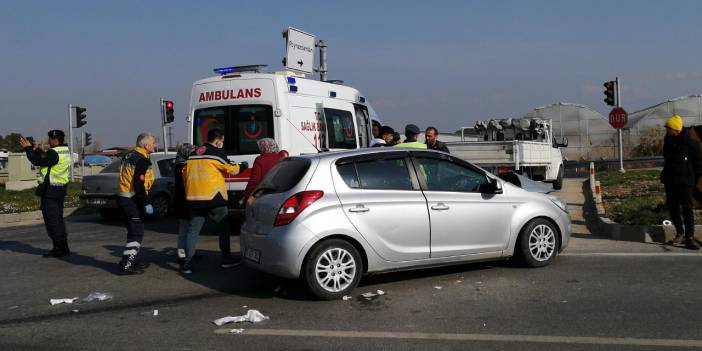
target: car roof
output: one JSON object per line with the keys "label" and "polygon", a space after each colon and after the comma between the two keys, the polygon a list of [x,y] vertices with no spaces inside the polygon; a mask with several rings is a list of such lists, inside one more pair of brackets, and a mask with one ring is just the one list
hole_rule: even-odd
{"label": "car roof", "polygon": [[445,154],[447,153],[429,149],[406,148],[386,147],[370,147],[372,148],[367,148],[348,150],[341,150],[317,153],[315,154],[304,154],[296,157],[311,158],[317,158],[321,160],[326,160],[357,156],[366,155],[388,153],[395,153],[403,151],[410,152],[427,152],[439,154]]}

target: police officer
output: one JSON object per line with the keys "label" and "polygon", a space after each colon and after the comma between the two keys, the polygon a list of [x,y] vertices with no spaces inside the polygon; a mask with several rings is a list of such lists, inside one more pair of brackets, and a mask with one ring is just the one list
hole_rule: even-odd
{"label": "police officer", "polygon": [[123,156],[120,168],[119,181],[119,190],[117,198],[117,203],[126,219],[127,240],[119,267],[119,273],[123,275],[141,274],[148,265],[138,262],[137,258],[144,235],[144,219],[146,214],[153,214],[153,208],[148,199],[148,193],[154,180],[151,167],[150,154],[155,151],[156,143],[155,137],[149,133],[142,133],[137,137],[136,148]]}
{"label": "police officer", "polygon": [[48,134],[50,148],[44,152],[38,144],[35,145],[24,137],[20,138],[19,143],[24,149],[28,158],[33,165],[40,167],[39,185],[36,190],[36,195],[40,197],[42,214],[47,232],[53,243],[53,248],[42,256],[45,257],[62,257],[68,255],[70,251],[68,246],[66,229],[63,217],[64,202],[67,191],[67,185],[69,181],[69,169],[72,163],[69,149],[64,142],[65,136],[64,132],[60,130],[51,130]]}
{"label": "police officer", "polygon": [[394,145],[394,147],[409,148],[427,149],[427,145],[418,141],[418,136],[419,138],[420,131],[419,127],[413,124],[407,124],[405,130],[405,136],[406,138],[404,142]]}

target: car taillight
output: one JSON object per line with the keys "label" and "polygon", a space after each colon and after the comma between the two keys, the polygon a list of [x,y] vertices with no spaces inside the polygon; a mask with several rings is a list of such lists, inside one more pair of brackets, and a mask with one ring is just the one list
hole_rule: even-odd
{"label": "car taillight", "polygon": [[275,220],[274,226],[283,226],[290,223],[307,207],[323,196],[323,191],[316,191],[304,191],[293,195],[284,202],[279,210]]}

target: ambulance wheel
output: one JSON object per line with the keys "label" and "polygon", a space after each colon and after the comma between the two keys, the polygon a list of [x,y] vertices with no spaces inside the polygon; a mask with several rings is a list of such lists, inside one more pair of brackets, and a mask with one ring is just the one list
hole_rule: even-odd
{"label": "ambulance wheel", "polygon": [[562,189],[563,181],[563,175],[564,171],[562,166],[559,170],[559,172],[557,178],[553,183],[553,188],[556,190],[560,190]]}

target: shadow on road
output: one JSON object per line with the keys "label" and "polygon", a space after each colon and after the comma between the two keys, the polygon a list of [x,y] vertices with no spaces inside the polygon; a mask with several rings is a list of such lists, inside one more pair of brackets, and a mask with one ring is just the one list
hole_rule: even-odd
{"label": "shadow on road", "polygon": [[[117,266],[115,262],[100,261],[90,256],[82,255],[78,252],[72,251],[70,255],[58,259],[76,265],[93,267],[101,269],[111,273],[117,273]],[[0,241],[0,251],[10,251],[18,253],[40,256],[47,252],[47,250],[38,248],[28,244],[17,241]],[[50,260],[55,258],[46,258]]]}

